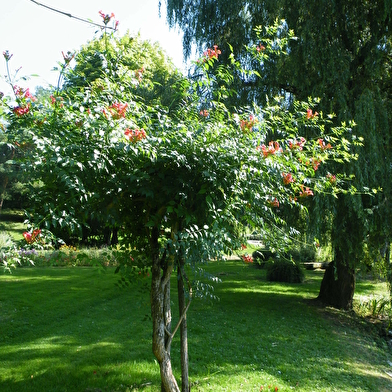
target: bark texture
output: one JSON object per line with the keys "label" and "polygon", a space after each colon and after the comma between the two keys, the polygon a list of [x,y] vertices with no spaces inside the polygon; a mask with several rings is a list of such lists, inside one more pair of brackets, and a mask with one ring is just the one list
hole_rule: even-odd
{"label": "bark texture", "polygon": [[165,392],[181,392],[173,374],[170,355],[170,347],[171,339],[167,340],[170,333],[166,328],[171,321],[171,315],[167,315],[167,304],[170,303],[170,297],[167,296],[171,289],[166,285],[170,284],[170,276],[173,269],[173,265],[167,264],[163,269],[159,255],[159,242],[158,244],[159,231],[155,226],[152,230],[150,242],[152,257],[152,272],[151,295],[151,311],[153,327],[152,348],[160,367],[160,372],[162,384],[162,390]]}
{"label": "bark texture", "polygon": [[341,309],[351,309],[353,304],[353,299],[355,288],[355,273],[348,261],[343,259],[342,253],[337,250],[335,252],[335,257],[334,262],[330,263],[325,272],[320,288],[318,299],[326,305]]}
{"label": "bark texture", "polygon": [[185,291],[184,278],[185,280],[185,272],[183,269],[184,264],[183,260],[180,260],[177,272],[179,311],[181,321],[180,328],[181,362],[181,392],[190,392],[189,379],[188,343],[187,336],[187,320],[186,313],[188,308],[186,304]]}

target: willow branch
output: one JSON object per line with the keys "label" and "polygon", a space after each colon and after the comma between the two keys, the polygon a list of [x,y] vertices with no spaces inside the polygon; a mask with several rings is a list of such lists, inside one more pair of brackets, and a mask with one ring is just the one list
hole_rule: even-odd
{"label": "willow branch", "polygon": [[112,27],[96,23],[73,15],[69,13],[64,12],[46,5],[38,2],[34,0],[29,0],[39,6],[41,6],[52,11],[59,13],[66,16],[80,21],[84,23],[88,23],[88,24],[96,26],[102,29],[108,29],[117,30],[113,27]]}

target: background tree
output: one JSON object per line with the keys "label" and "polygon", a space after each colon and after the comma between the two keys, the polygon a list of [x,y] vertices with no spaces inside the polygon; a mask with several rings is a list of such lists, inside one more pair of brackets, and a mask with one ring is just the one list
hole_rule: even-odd
{"label": "background tree", "polygon": [[69,94],[100,84],[103,80],[108,79],[113,83],[121,81],[122,88],[141,98],[150,105],[161,105],[171,110],[177,108],[182,99],[183,92],[177,88],[177,83],[184,78],[170,60],[158,43],[153,43],[141,39],[139,35],[133,37],[127,33],[121,37],[113,35],[104,35],[91,41],[85,45],[81,49],[74,57],[76,64],[72,69],[68,67],[64,73],[64,82],[61,90]]}
{"label": "background tree", "polygon": [[[68,131],[67,138],[76,145],[85,145],[85,150],[77,151],[79,167],[75,167],[75,174],[80,184],[89,183],[89,191],[93,196],[83,200],[73,198],[73,191],[69,188],[75,186],[65,173],[59,175],[53,168],[48,172],[39,174],[38,178],[45,178],[45,182],[41,184],[41,193],[33,192],[36,218],[50,216],[59,208],[63,210],[64,219],[70,223],[77,215],[78,219],[71,225],[57,225],[55,220],[51,225],[53,231],[67,242],[78,241],[108,244],[117,242],[120,222],[117,207],[119,200],[112,190],[105,194],[103,183],[108,181],[108,173],[104,171],[98,175],[91,166],[95,162],[112,159],[106,152],[98,153],[102,149],[89,149],[87,127],[97,128],[102,115],[109,125],[124,118],[127,110],[143,111],[144,104],[160,106],[163,111],[174,112],[185,92],[180,83],[184,77],[178,72],[159,46],[128,35],[121,37],[105,34],[91,41],[77,53],[64,53],[64,61],[59,66],[60,76],[58,87],[48,95],[48,91],[37,96],[46,107],[54,110],[57,116],[52,116],[50,128],[62,128],[66,116]],[[76,152],[75,147],[70,147],[52,164],[66,167],[74,162]],[[49,132],[42,126],[42,135],[48,138],[54,139]],[[72,102],[73,112],[65,111],[66,102]],[[92,106],[98,98],[101,105],[99,109]],[[139,102],[132,107],[127,102],[135,102],[135,96]],[[83,118],[78,117],[79,110],[83,112]],[[60,132],[57,136],[61,139],[65,136]],[[71,68],[71,60],[75,61],[75,66]],[[99,111],[99,117],[93,110]]]}
{"label": "background tree", "polygon": [[[10,208],[17,208],[21,209],[26,207],[28,189],[27,185],[28,181],[24,176],[20,168],[18,161],[23,154],[24,150],[28,149],[28,145],[18,145],[14,144],[15,137],[19,130],[8,126],[8,122],[7,115],[12,104],[18,108],[17,104],[23,105],[28,104],[33,97],[28,89],[22,95],[20,90],[17,90],[16,86],[10,86],[14,89],[15,97],[9,97],[0,92],[0,213],[4,206]],[[13,57],[8,51],[4,51],[3,55],[6,61],[7,76],[8,80],[18,80],[18,73],[19,69],[14,72],[13,76],[11,76],[12,72],[9,66],[9,61]]]}
{"label": "background tree", "polygon": [[[363,1],[247,1],[217,2],[167,0],[167,19],[171,25],[178,25],[184,32],[184,54],[189,55],[192,43],[200,49],[213,43],[230,44],[244,64],[249,63],[249,56],[244,53],[244,43],[250,40],[264,48],[263,42],[258,43],[254,28],[259,25],[268,25],[278,18],[284,18],[289,29],[293,29],[298,39],[290,43],[289,56],[262,62],[258,68],[264,77],[257,84],[239,74],[239,83],[243,90],[242,96],[245,100],[258,99],[261,103],[263,94],[273,95],[279,90],[291,97],[304,101],[308,96],[321,97],[316,110],[337,113],[336,122],[354,119],[357,125],[353,132],[363,139],[364,147],[358,150],[359,159],[347,167],[347,172],[355,172],[355,185],[358,189],[383,187],[383,193],[374,197],[345,196],[327,203],[316,204],[320,216],[328,209],[333,217],[331,230],[335,256],[334,261],[326,273],[320,292],[319,298],[329,305],[346,308],[351,306],[355,285],[355,269],[364,257],[364,249],[380,256],[380,250],[390,246],[390,205],[388,201],[391,195],[390,180],[391,169],[390,154],[390,76],[392,5],[391,0]],[[315,224],[323,222],[320,217]],[[250,96],[248,90],[253,89]]]}

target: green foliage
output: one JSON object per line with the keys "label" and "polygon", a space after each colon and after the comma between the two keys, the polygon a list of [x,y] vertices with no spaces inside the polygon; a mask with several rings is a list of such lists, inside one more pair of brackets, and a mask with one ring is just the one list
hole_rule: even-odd
{"label": "green foliage", "polygon": [[266,277],[268,281],[282,282],[295,283],[301,283],[304,279],[304,274],[303,270],[298,263],[291,260],[280,258],[282,259],[277,258],[268,260],[265,266],[267,272]]}
{"label": "green foliage", "polygon": [[368,316],[374,318],[379,318],[387,316],[392,317],[391,309],[391,305],[390,298],[386,297],[379,297],[373,296],[373,297],[360,301],[357,306],[358,312],[364,316]]}
{"label": "green foliage", "polygon": [[316,257],[316,251],[313,245],[308,245],[304,244],[304,245],[296,247],[290,250],[289,255],[296,263],[300,263],[311,262],[315,261]]}
{"label": "green foliage", "polygon": [[[66,58],[61,66],[61,74],[65,79],[64,89],[49,98],[43,93],[40,101],[23,91],[16,90],[17,107],[12,106],[9,100],[3,102],[10,124],[7,130],[21,148],[24,160],[23,168],[34,184],[40,182],[40,186],[32,189],[30,220],[38,227],[43,227],[69,241],[75,236],[94,234],[94,227],[120,228],[126,245],[140,250],[147,249],[154,229],[162,233],[160,255],[175,256],[182,255],[191,265],[197,261],[217,258],[238,248],[245,225],[258,231],[269,246],[283,249],[298,232],[291,217],[299,210],[306,211],[308,200],[313,194],[331,193],[336,196],[345,186],[346,176],[325,172],[319,177],[319,166],[332,161],[346,161],[350,159],[347,126],[332,127],[331,117],[313,112],[313,100],[295,103],[292,111],[288,111],[284,97],[277,97],[263,108],[256,106],[232,110],[224,104],[233,97],[229,92],[235,85],[230,77],[232,71],[243,72],[241,65],[230,53],[231,62],[228,68],[218,64],[219,49],[209,51],[196,65],[202,77],[182,82],[180,91],[183,100],[176,111],[172,111],[146,93],[158,83],[154,78],[158,67],[166,69],[153,53],[154,48],[128,36],[117,39],[105,36],[89,44],[76,56],[77,64],[74,70],[68,70],[69,62]],[[260,52],[254,44],[247,49],[252,56],[263,58],[282,45],[271,36],[280,32],[276,24],[264,39],[268,48]],[[102,62],[94,68],[98,73],[83,73],[91,56]],[[135,72],[143,67],[142,59],[146,62],[142,77]],[[305,130],[309,137],[305,140],[297,135]],[[178,87],[178,74],[173,71],[173,79]],[[19,111],[27,108],[27,112],[20,115]],[[171,75],[169,67],[163,74]]]}
{"label": "green foliage", "polygon": [[76,64],[74,68],[66,68],[63,73],[64,81],[62,89],[69,95],[88,88],[105,90],[105,81],[109,81],[120,89],[122,95],[132,94],[138,97],[138,99],[147,103],[151,106],[159,105],[170,110],[178,109],[178,105],[185,96],[185,92],[181,85],[185,78],[176,70],[172,62],[157,43],[153,44],[143,40],[139,36],[130,36],[128,32],[123,38],[105,34],[91,41],[82,47],[80,51],[74,57]]}
{"label": "green foliage", "polygon": [[297,264],[302,263],[315,261],[316,257],[316,252],[313,246],[307,245],[301,246],[294,246],[287,250],[284,254],[280,255],[274,250],[263,248],[257,249],[251,254],[255,262],[263,268],[265,264],[269,259],[275,260],[279,260],[280,258],[292,260]]}
{"label": "green foliage", "polygon": [[[153,350],[161,367],[162,383],[177,383],[167,367],[170,361],[170,345],[173,335],[168,331],[164,337],[160,331],[167,330],[171,303],[168,283],[173,270],[177,269],[179,281],[186,285],[189,296],[214,298],[210,284],[201,282],[196,273],[200,271],[198,264],[213,259],[217,260],[239,248],[246,230],[257,230],[267,245],[283,251],[299,233],[291,217],[292,211],[305,210],[313,195],[348,193],[348,175],[318,170],[331,163],[350,161],[350,124],[333,125],[331,117],[313,111],[314,101],[296,102],[289,111],[285,96],[277,97],[264,106],[241,107],[233,104],[235,86],[231,77],[232,69],[249,74],[230,53],[230,68],[218,64],[220,51],[217,47],[209,49],[196,64],[200,77],[187,80],[177,80],[178,73],[172,73],[180,94],[171,97],[179,100],[173,110],[155,90],[153,61],[147,61],[143,74],[151,74],[150,84],[143,80],[138,72],[127,72],[141,66],[137,54],[142,50],[141,58],[145,59],[144,44],[134,47],[128,36],[125,40],[130,48],[129,56],[112,43],[112,37],[105,36],[82,51],[74,71],[68,71],[69,57],[65,57],[60,70],[66,81],[64,88],[55,92],[53,96],[39,101],[26,90],[14,88],[16,102],[4,101],[8,123],[7,130],[23,153],[22,167],[34,183],[43,184],[31,192],[33,202],[30,211],[33,241],[39,228],[55,232],[58,228],[68,230],[69,238],[77,231],[81,237],[85,228],[92,230],[101,224],[110,229],[121,229],[122,244],[126,262],[121,262],[118,270],[123,273],[120,283],[125,285],[139,273],[148,274],[151,268],[151,311],[153,322]],[[195,281],[187,279],[188,267],[192,268]],[[190,302],[179,311],[184,318]],[[253,44],[247,50],[259,53]],[[94,69],[86,67],[90,58]],[[306,138],[299,135],[306,130]],[[270,32],[278,34],[277,27]]]}
{"label": "green foliage", "polygon": [[[262,84],[243,76],[237,88],[245,102],[257,101],[262,103],[265,95],[274,96],[277,91],[285,91],[288,105],[294,100],[306,100],[308,96],[320,97],[317,107],[318,111],[337,113],[336,121],[347,121],[354,119],[357,125],[352,131],[358,138],[347,139],[358,154],[358,159],[345,166],[346,173],[356,174],[353,182],[357,195],[352,197],[340,199],[316,198],[307,223],[316,236],[327,244],[332,237],[333,247],[342,259],[342,263],[353,269],[360,263],[363,256],[364,243],[376,253],[390,242],[391,188],[390,184],[391,170],[390,132],[391,116],[391,74],[390,69],[392,4],[390,0],[365,1],[346,1],[296,2],[284,0],[278,1],[273,0],[243,2],[234,0],[228,5],[226,1],[220,0],[212,2],[167,0],[167,18],[171,26],[178,25],[184,33],[184,52],[187,56],[193,43],[201,50],[213,42],[223,46],[230,43],[237,58],[245,64],[251,62],[244,48],[248,41],[267,47],[257,36],[258,26],[270,26],[277,20],[284,18],[279,34],[284,37],[292,28],[297,39],[288,41],[287,57],[270,57],[265,62],[263,57],[258,65],[251,64],[262,76]],[[370,194],[369,190],[382,188],[382,192]],[[231,63],[227,55],[222,60]],[[358,147],[359,140],[364,148]]]}
{"label": "green foliage", "polygon": [[6,272],[11,273],[13,268],[29,265],[34,265],[33,256],[37,254],[35,250],[28,250],[20,249],[9,234],[5,232],[0,232],[0,269]]}

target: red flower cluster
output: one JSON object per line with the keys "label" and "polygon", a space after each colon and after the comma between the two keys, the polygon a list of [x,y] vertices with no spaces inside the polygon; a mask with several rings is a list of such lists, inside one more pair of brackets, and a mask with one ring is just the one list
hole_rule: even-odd
{"label": "red flower cluster", "polygon": [[[278,152],[280,152],[282,151],[282,147],[281,149],[278,142],[276,142],[270,141],[268,146],[267,148],[264,144],[262,145],[261,146],[262,152],[264,157],[266,158],[271,155],[273,155]],[[260,146],[258,146],[257,149],[258,151],[260,148]]]}
{"label": "red flower cluster", "polygon": [[135,71],[135,77],[139,80],[137,81],[141,82],[143,74],[145,70],[145,68],[143,67]]}
{"label": "red flower cluster", "polygon": [[321,162],[321,161],[315,158],[313,158],[311,159],[311,163],[312,165],[314,170],[316,171],[318,168]]}
{"label": "red flower cluster", "polygon": [[267,202],[270,207],[273,207],[278,208],[279,206],[280,205],[278,200],[276,199],[278,198],[273,198],[275,199],[268,200]]}
{"label": "red flower cluster", "polygon": [[326,178],[328,179],[331,184],[335,184],[337,180],[335,175],[333,175],[329,173],[330,174],[327,174]]}
{"label": "red flower cluster", "polygon": [[203,117],[208,117],[209,115],[209,114],[208,110],[201,110],[199,114]]}
{"label": "red flower cluster", "polygon": [[[103,22],[105,25],[105,26],[109,23],[112,18],[116,18],[115,17],[114,13],[108,14],[106,14],[101,11],[99,11],[99,15],[102,17],[103,21]],[[118,25],[118,21],[116,21],[116,28]]]}
{"label": "red flower cluster", "polygon": [[110,113],[111,113],[113,119],[116,119],[125,118],[126,112],[128,105],[127,103],[123,103],[117,102],[108,107]]}
{"label": "red flower cluster", "polygon": [[249,120],[244,120],[244,119],[240,121],[240,127],[242,131],[251,131],[253,127],[257,122],[257,119],[252,115],[250,115],[249,118]]}
{"label": "red flower cluster", "polygon": [[61,97],[56,97],[52,95],[50,97],[52,106],[53,105],[58,105],[61,109],[63,106],[63,102],[62,104],[63,98]]}
{"label": "red flower cluster", "polygon": [[302,184],[301,187],[301,191],[299,195],[302,198],[310,196],[313,196],[314,194],[312,190],[311,191],[309,187],[307,187],[305,188]]}
{"label": "red flower cluster", "polygon": [[127,138],[128,138],[130,142],[135,143],[147,137],[145,130],[143,129],[131,129],[127,128],[124,133]]}
{"label": "red flower cluster", "polygon": [[301,152],[303,148],[303,146],[306,142],[306,139],[303,137],[302,137],[298,140],[289,140],[289,148],[292,149],[299,149]]}
{"label": "red flower cluster", "polygon": [[307,119],[312,119],[317,116],[318,116],[318,112],[313,113],[312,109],[307,109]]}
{"label": "red flower cluster", "polygon": [[[276,392],[278,391],[278,387],[276,386],[275,385],[274,390]],[[263,386],[260,387],[260,392],[264,391],[263,390]],[[268,389],[271,389],[272,388],[271,385],[268,385]]]}
{"label": "red flower cluster", "polygon": [[214,44],[213,49],[209,48],[203,53],[203,57],[202,61],[205,62],[211,59],[218,59],[218,57],[221,53],[221,51],[219,50],[217,45],[215,45]]}
{"label": "red flower cluster", "polygon": [[247,254],[246,255],[242,255],[241,257],[244,262],[247,263],[253,263],[253,259],[252,256],[251,256]]}
{"label": "red flower cluster", "polygon": [[66,68],[70,62],[71,62],[75,55],[76,54],[69,51],[68,50],[67,54],[64,54],[63,50],[62,53],[61,51],[64,60],[65,66]]}
{"label": "red flower cluster", "polygon": [[36,97],[34,97],[30,92],[28,87],[26,90],[22,88],[15,85],[14,88],[14,92],[18,99],[29,99],[33,101],[37,100],[36,99]]}
{"label": "red flower cluster", "polygon": [[294,182],[294,179],[290,173],[282,173],[283,179],[283,181],[284,185],[288,185],[293,182]]}
{"label": "red flower cluster", "polygon": [[13,86],[13,89],[19,103],[21,103],[20,105],[12,109],[13,113],[20,117],[25,115],[29,113],[31,107],[31,103],[27,101],[35,101],[37,97],[35,97],[30,93],[29,88],[25,89],[22,88],[17,86]]}
{"label": "red flower cluster", "polygon": [[257,47],[256,45],[256,51],[259,53],[263,51],[265,51],[266,47],[265,49],[265,46],[260,43]]}
{"label": "red flower cluster", "polygon": [[30,244],[34,243],[35,241],[39,236],[41,232],[41,230],[39,229],[37,229],[32,232],[33,233],[25,232],[24,231],[23,236],[27,243]]}
{"label": "red flower cluster", "polygon": [[31,104],[29,103],[23,106],[18,106],[12,109],[13,113],[20,117],[25,115],[29,113]]}
{"label": "red flower cluster", "polygon": [[6,61],[8,61],[12,58],[13,54],[10,54],[8,50],[4,51],[3,50],[3,55]]}
{"label": "red flower cluster", "polygon": [[319,140],[318,138],[318,142],[322,151],[324,151],[328,149],[332,149],[332,147],[330,143],[326,144],[325,144],[324,140],[320,138]]}

